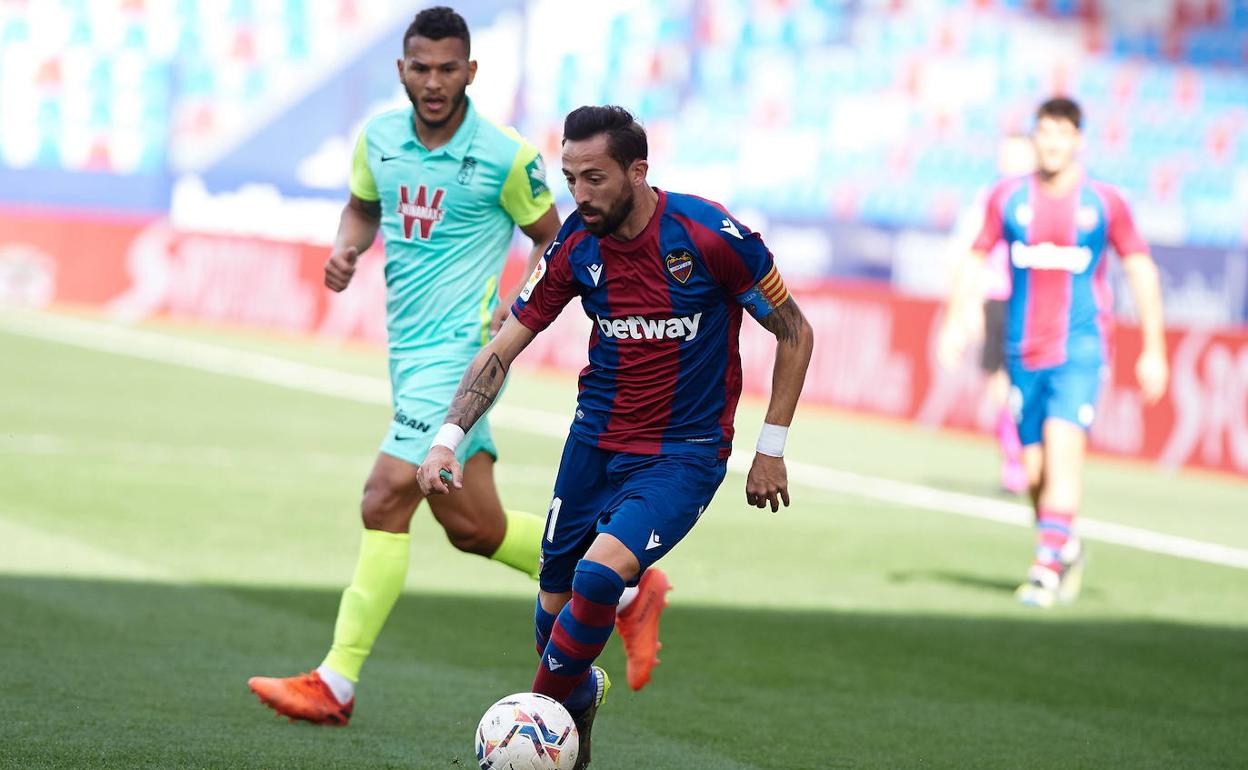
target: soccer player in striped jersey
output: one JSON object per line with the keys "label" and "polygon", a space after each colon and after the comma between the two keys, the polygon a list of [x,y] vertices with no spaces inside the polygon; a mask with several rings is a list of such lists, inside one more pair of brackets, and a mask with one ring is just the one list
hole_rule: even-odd
{"label": "soccer player in striped jersey", "polygon": [[[987,201],[984,224],[972,250],[978,264],[999,241],[1009,248],[1013,287],[1007,308],[1005,352],[1011,383],[1011,407],[1018,426],[1035,514],[1036,543],[1034,560],[1015,595],[1025,604],[1046,607],[1078,597],[1085,551],[1076,533],[1076,518],[1082,502],[1081,478],[1087,440],[1104,378],[1113,319],[1106,252],[1110,246],[1118,253],[1135,300],[1144,344],[1135,368],[1144,402],[1153,404],[1165,394],[1168,372],[1158,273],[1122,195],[1112,186],[1089,178],[1078,158],[1083,145],[1081,108],[1069,98],[1053,98],[1037,109],[1033,132],[1038,168],[1033,175],[999,181]],[[956,289],[940,339],[942,360],[955,360],[966,338],[954,320],[980,299],[980,278],[968,269]]]}
{"label": "soccer player in striped jersey", "polygon": [[[563,172],[576,206],[518,298],[502,331],[473,359],[419,475],[426,494],[457,494],[462,472],[454,450],[495,400],[514,358],[576,297],[592,323],[587,366],[581,373],[578,402],[557,475],[546,524],[535,624],[540,661],[532,689],[562,701],[576,719],[582,743],[578,768],[589,764],[591,724],[609,686],[605,672],[593,664],[610,636],[620,596],[685,537],[705,511],[725,475],[742,379],[738,340],[744,310],[778,339],[770,403],[745,488],[747,503],[776,510],[790,503],[783,450],[813,346],[813,331],[788,292],[762,239],[715,203],[694,196],[659,190],[648,185],[647,135],[628,112],[620,107],[583,107],[569,114],[564,124]],[[444,471],[453,477],[449,486],[439,478]]]}
{"label": "soccer player in striped jersey", "polygon": [[[478,66],[470,57],[470,34],[464,19],[448,7],[421,10],[405,33],[397,71],[412,105],[374,116],[357,141],[350,178],[350,198],[343,211],[336,242],[325,269],[325,283],[335,292],[348,288],[359,254],[371,246],[380,229],[385,243],[388,330],[394,415],[365,486],[361,507],[363,530],[356,570],[340,604],[330,649],[321,666],[303,675],[251,678],[248,685],[265,704],[288,718],[344,726],[350,718],[361,669],[403,587],[408,567],[411,518],[424,497],[416,473],[448,408],[463,369],[507,317],[511,301],[498,303],[498,278],[516,227],[532,240],[530,270],[559,230],[559,222],[539,151],[511,128],[496,125],[479,115],[466,92]],[[496,560],[536,579],[544,524],[540,515],[503,509],[492,475],[497,452],[486,419],[481,419],[459,447],[458,459],[467,470],[464,489],[455,496],[429,499],[430,509],[455,548]],[[659,614],[665,605],[666,577],[657,571],[638,589],[631,589],[618,623],[628,658],[629,683],[635,690],[645,685],[657,660]]]}

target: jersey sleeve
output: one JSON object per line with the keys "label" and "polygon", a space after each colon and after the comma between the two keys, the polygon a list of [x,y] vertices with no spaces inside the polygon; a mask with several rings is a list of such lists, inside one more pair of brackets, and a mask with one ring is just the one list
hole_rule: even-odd
{"label": "jersey sleeve", "polygon": [[359,134],[353,154],[352,165],[349,180],[349,189],[356,198],[367,201],[376,201],[380,199],[375,180],[368,163],[366,129]]}
{"label": "jersey sleeve", "polygon": [[542,257],[512,306],[511,311],[522,324],[534,332],[539,333],[549,326],[569,302],[581,292],[573,277],[569,256],[571,249],[582,239],[577,237],[569,242],[562,241],[565,234],[561,232]]}
{"label": "jersey sleeve", "polygon": [[542,157],[537,148],[526,142],[522,142],[513,159],[511,167],[502,187],[499,201],[502,208],[517,225],[522,227],[534,223],[553,206],[553,197],[547,185],[546,168]]}
{"label": "jersey sleeve", "polygon": [[1003,208],[1005,201],[1006,186],[1003,181],[994,186],[987,198],[984,206],[983,221],[978,233],[971,247],[974,252],[989,253],[1003,237]]}
{"label": "jersey sleeve", "polygon": [[1115,188],[1106,187],[1102,190],[1108,209],[1108,239],[1121,259],[1136,254],[1149,254],[1150,250],[1147,243],[1137,230],[1130,209],[1119,192]]}
{"label": "jersey sleeve", "polygon": [[711,247],[703,255],[712,274],[724,289],[748,312],[755,318],[761,320],[789,299],[788,291],[774,263],[773,257],[758,233],[750,230],[724,211],[721,225]]}

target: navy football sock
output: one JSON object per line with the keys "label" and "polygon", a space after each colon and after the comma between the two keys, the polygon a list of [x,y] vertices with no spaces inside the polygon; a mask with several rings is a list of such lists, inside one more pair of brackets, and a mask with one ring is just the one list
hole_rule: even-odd
{"label": "navy football sock", "polygon": [[601,652],[614,629],[616,607],[625,586],[624,579],[605,565],[583,559],[578,564],[574,575],[572,599],[559,613],[544,651],[533,685],[533,691],[547,695],[565,703],[575,690],[587,680],[590,667]]}
{"label": "navy football sock", "polygon": [[548,643],[556,621],[556,615],[545,610],[542,606],[539,598],[536,603],[535,610],[535,625],[536,649],[539,655],[543,653]]}

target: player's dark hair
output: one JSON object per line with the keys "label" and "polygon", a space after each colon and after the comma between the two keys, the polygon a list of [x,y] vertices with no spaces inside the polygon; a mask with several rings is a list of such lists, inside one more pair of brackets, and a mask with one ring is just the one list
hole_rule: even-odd
{"label": "player's dark hair", "polygon": [[586,140],[603,133],[607,135],[608,154],[625,170],[636,160],[648,158],[648,143],[645,131],[628,110],[616,105],[582,106],[568,114],[564,122],[563,142]]}
{"label": "player's dark hair", "polygon": [[458,38],[463,42],[466,53],[470,53],[470,33],[466,22],[463,17],[454,10],[445,6],[434,6],[421,11],[416,15],[404,34],[403,43],[405,48],[410,39],[417,36],[436,41],[450,37]]}
{"label": "player's dark hair", "polygon": [[1067,97],[1054,97],[1044,102],[1038,107],[1035,117],[1037,121],[1044,117],[1067,120],[1072,123],[1076,129],[1082,129],[1082,110],[1078,103]]}

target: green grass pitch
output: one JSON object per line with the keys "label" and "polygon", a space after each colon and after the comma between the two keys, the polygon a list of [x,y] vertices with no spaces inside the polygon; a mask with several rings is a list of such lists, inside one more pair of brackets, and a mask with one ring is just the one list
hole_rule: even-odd
{"label": "green grass pitch", "polygon": [[[327,649],[340,589],[349,581],[358,543],[358,494],[389,416],[384,407],[16,335],[0,328],[0,768],[472,768],[475,720],[497,697],[529,687],[535,665],[531,628],[533,583],[504,567],[453,551],[425,511],[416,516],[408,585],[363,674],[355,716],[345,730],[286,723],[260,705],[244,684],[254,674],[283,675],[314,667]],[[1010,593],[1028,563],[1030,535],[1020,528],[795,486],[792,507],[775,515],[745,506],[742,475],[730,473],[715,503],[689,538],[663,562],[676,587],[663,626],[663,662],[646,691],[628,692],[618,642],[610,643],[603,662],[617,682],[595,728],[595,768],[782,768],[1243,767],[1248,745],[1248,571],[1093,542],[1084,598],[1072,607],[1042,613],[1015,606]],[[990,496],[996,460],[987,440],[805,408],[791,437],[789,457],[818,465]],[[1241,548],[1248,547],[1248,485],[1228,479],[1093,459],[1087,473],[1088,516]],[[508,507],[545,511],[561,446],[559,439],[499,426],[499,484]],[[381,378],[386,368],[382,352],[165,325],[163,332]],[[503,402],[568,415],[574,388],[571,379],[521,371],[514,377]],[[761,413],[758,403],[745,403],[738,417],[740,452],[752,443]]]}

